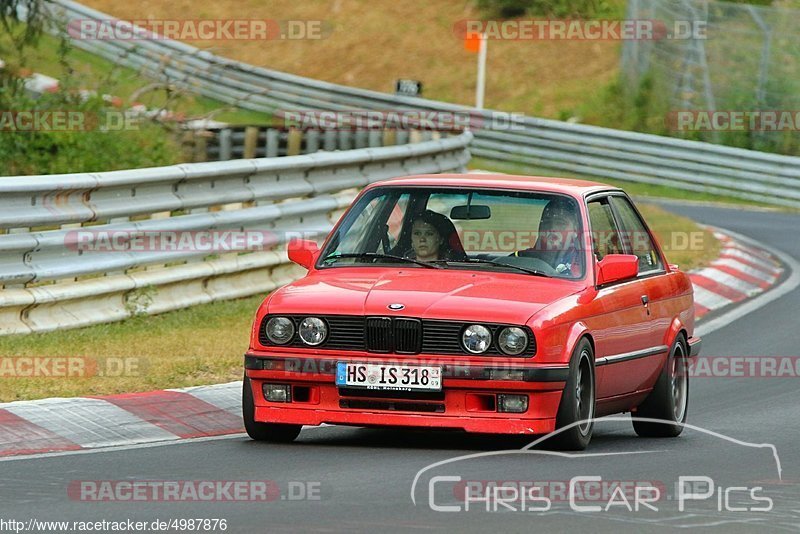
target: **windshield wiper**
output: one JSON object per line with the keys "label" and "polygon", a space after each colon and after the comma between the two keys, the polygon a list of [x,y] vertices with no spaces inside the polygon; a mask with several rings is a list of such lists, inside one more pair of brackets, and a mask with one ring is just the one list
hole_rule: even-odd
{"label": "windshield wiper", "polygon": [[328,256],[321,261],[324,263],[340,259],[347,259],[351,258],[356,259],[390,259],[390,260],[416,264],[427,268],[440,269],[443,267],[431,263],[419,261],[414,259],[398,256],[386,254],[374,253],[364,252],[366,253],[353,253],[335,254]]}
{"label": "windshield wiper", "polygon": [[468,258],[464,260],[435,260],[430,263],[484,263],[502,267],[506,267],[518,270],[532,275],[550,278],[551,276],[544,272],[515,265],[479,258]]}

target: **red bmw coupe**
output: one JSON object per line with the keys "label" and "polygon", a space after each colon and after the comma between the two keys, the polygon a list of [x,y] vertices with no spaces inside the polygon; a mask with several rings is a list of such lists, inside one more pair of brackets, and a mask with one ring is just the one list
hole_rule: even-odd
{"label": "red bmw coupe", "polygon": [[560,448],[580,450],[589,445],[596,416],[632,411],[634,429],[640,436],[678,436],[686,419],[688,402],[687,359],[698,355],[702,341],[694,335],[693,289],[688,276],[669,262],[632,201],[622,190],[598,183],[567,179],[475,174],[411,176],[372,184],[363,190],[320,247],[313,241],[295,240],[289,244],[289,258],[309,270],[306,276],[270,294],[257,311],[245,360],[243,412],[247,433],[255,440],[292,441],[304,425],[328,424],[451,428],[471,432],[554,435],[553,440]]}

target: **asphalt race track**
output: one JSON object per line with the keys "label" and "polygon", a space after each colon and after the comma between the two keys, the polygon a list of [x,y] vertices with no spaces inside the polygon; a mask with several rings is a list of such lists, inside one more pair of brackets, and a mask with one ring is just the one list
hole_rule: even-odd
{"label": "asphalt race track", "polygon": [[[305,429],[295,444],[270,445],[253,442],[242,436],[175,444],[0,462],[0,508],[3,516],[24,520],[143,520],[187,518],[226,518],[229,532],[431,531],[436,530],[499,532],[546,531],[664,531],[671,527],[699,526],[725,532],[800,529],[800,378],[696,378],[691,381],[689,423],[694,424],[679,439],[637,439],[628,421],[598,422],[590,449],[573,457],[553,455],[542,449],[518,452],[529,440],[442,433],[328,427]],[[521,510],[521,501],[486,512],[498,501],[472,502],[466,512],[456,483],[433,476],[458,476],[471,481],[549,481],[553,488],[577,476],[601,476],[603,481],[649,481],[662,490],[662,497],[653,503],[657,511],[644,506],[630,512],[623,504],[604,509],[610,499],[589,497],[572,503],[554,491],[548,511]],[[90,480],[236,480],[272,480],[283,493],[268,502],[83,502],[67,492],[70,482]],[[800,289],[796,289],[752,313],[704,336],[703,357],[798,356],[800,336]],[[800,260],[800,215],[669,204],[668,208],[702,222],[742,234]],[[696,489],[709,497],[684,501],[681,512],[675,486],[680,476],[708,477],[715,486]],[[436,462],[461,456],[495,452],[440,465],[420,473],[414,492],[416,506],[412,501],[412,484],[419,471]],[[435,511],[428,505],[431,498],[437,506],[457,506],[461,512]],[[577,511],[576,506],[600,505],[600,511]],[[526,504],[544,508],[543,501]]]}

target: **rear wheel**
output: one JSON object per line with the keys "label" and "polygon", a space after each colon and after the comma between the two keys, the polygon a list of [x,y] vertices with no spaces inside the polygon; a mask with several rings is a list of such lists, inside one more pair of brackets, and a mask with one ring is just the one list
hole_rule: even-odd
{"label": "rear wheel", "polygon": [[[667,360],[653,390],[638,408],[632,421],[635,432],[641,437],[675,437],[681,434],[687,417],[688,407],[689,384],[686,341],[682,333],[676,339],[671,349]],[[636,417],[657,419],[665,421],[661,423],[636,420]]]}
{"label": "rear wheel", "polygon": [[256,422],[254,418],[255,410],[250,379],[245,375],[243,382],[242,399],[243,416],[245,428],[247,433],[253,440],[270,442],[285,443],[293,441],[300,433],[302,426],[300,425]]}
{"label": "rear wheel", "polygon": [[558,448],[564,450],[582,450],[587,447],[592,437],[595,412],[595,380],[594,355],[591,345],[587,339],[583,337],[576,347],[571,358],[569,376],[563,393],[556,420],[556,430],[567,428],[554,436],[550,441]]}

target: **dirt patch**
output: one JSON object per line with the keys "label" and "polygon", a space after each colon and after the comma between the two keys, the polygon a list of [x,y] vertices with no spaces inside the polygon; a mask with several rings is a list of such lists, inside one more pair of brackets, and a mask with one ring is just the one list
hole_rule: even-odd
{"label": "dirt patch", "polygon": [[[328,38],[317,40],[188,42],[221,55],[268,68],[341,84],[391,92],[398,77],[423,80],[425,97],[468,105],[474,103],[476,55],[466,51],[452,29],[458,20],[480,18],[472,2],[462,0],[412,1],[404,2],[352,0],[336,0],[330,3],[283,0],[260,1],[218,0],[213,2],[183,0],[168,2],[153,0],[125,3],[114,0],[85,0],[84,4],[123,19],[229,19],[322,20],[330,30]],[[620,44],[610,41],[490,41],[488,49],[486,107],[556,118],[561,110],[571,110],[617,76]]]}

